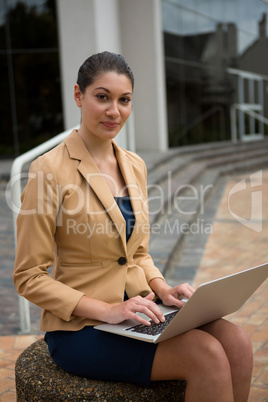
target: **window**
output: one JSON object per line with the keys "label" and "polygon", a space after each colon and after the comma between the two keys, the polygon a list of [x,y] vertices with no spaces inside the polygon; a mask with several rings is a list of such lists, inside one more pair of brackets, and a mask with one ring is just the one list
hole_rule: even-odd
{"label": "window", "polygon": [[56,10],[55,0],[27,0],[23,1],[9,0],[1,0],[0,19],[0,76],[2,92],[2,97],[0,109],[0,155],[15,155],[22,153],[61,132],[63,128],[59,58]]}
{"label": "window", "polygon": [[[260,0],[162,0],[162,12],[164,36],[168,113],[169,145],[174,146],[214,141],[229,140],[231,136],[230,129],[230,107],[238,98],[237,76],[231,75],[228,69],[238,69],[266,75],[268,70],[267,4]],[[266,89],[268,81],[263,86],[264,116],[268,117],[268,95]]]}

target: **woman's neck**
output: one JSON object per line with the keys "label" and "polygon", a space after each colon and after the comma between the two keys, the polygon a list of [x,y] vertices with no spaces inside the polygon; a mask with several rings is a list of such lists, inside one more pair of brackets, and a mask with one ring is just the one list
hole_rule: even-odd
{"label": "woman's neck", "polygon": [[109,140],[105,140],[98,138],[92,138],[84,134],[83,130],[79,129],[78,128],[78,133],[82,139],[93,159],[97,165],[101,164],[101,162],[105,161],[114,160],[115,157],[114,150],[112,143],[112,140],[108,139]]}
{"label": "woman's neck", "polygon": [[107,140],[96,137],[84,136],[83,131],[79,129],[78,132],[84,142],[96,165],[106,181],[109,188],[113,196],[122,196],[128,194],[127,187],[118,163],[115,152],[112,142],[112,139],[107,139]]}

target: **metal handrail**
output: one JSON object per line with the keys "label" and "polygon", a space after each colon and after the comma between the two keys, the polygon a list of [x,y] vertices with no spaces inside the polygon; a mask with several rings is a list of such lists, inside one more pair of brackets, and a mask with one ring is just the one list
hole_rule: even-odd
{"label": "metal handrail", "polygon": [[[260,114],[253,111],[255,110],[252,109],[259,110],[260,110],[260,105],[256,104],[233,104],[231,107],[230,113],[231,121],[231,130],[232,140],[234,143],[238,141],[237,135],[237,131],[236,122],[237,122],[236,115],[236,111],[239,110],[244,113],[266,125],[268,125],[268,118],[267,118]],[[251,133],[253,134],[245,135],[240,139],[247,140],[254,140],[263,139],[264,137],[263,133],[255,134]]]}
{"label": "metal handrail", "polygon": [[[42,144],[39,145],[33,149],[17,157],[13,162],[11,169],[11,176],[9,184],[9,189],[11,193],[11,207],[13,215],[13,226],[15,242],[15,250],[17,245],[16,237],[16,233],[17,227],[16,223],[21,203],[20,199],[22,187],[21,186],[21,174],[23,166],[27,163],[33,161],[37,157],[41,155],[45,152],[51,149],[60,143],[71,133],[73,129],[78,129],[79,125],[73,128],[65,131]],[[23,297],[19,296],[20,327],[21,333],[31,333],[30,311],[29,302]]]}
{"label": "metal handrail", "polygon": [[255,73],[250,71],[237,69],[231,68],[227,68],[227,72],[233,75],[236,75],[243,78],[247,79],[251,79],[259,81],[265,80],[263,81],[268,81],[268,75],[258,74],[260,73]]}
{"label": "metal handrail", "polygon": [[[264,82],[268,80],[268,76],[247,71],[230,68],[226,69],[229,74],[237,76],[238,82],[238,102],[230,107],[231,121],[231,125],[232,139],[235,143],[237,140],[236,121],[237,123],[236,114],[236,110],[239,110],[238,121],[239,135],[240,139],[245,141],[249,140],[260,139],[264,138],[264,130],[263,123],[265,123],[264,110]],[[251,134],[245,134],[245,114],[250,115],[250,128]],[[259,133],[254,133],[255,129],[255,123],[254,119],[258,120],[261,124],[259,125],[260,131]],[[249,102],[246,102],[245,91],[245,83],[247,83],[248,96]],[[256,113],[257,110],[260,113]]]}

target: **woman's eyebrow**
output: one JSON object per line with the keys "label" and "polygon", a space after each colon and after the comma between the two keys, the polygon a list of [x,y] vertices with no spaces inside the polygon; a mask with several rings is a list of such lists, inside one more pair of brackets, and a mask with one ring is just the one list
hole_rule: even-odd
{"label": "woman's eyebrow", "polygon": [[[110,93],[110,90],[106,89],[108,88],[102,87],[96,87],[95,90],[103,90],[108,93]],[[132,93],[130,92],[126,92],[126,93],[121,94],[123,95],[132,95]]]}
{"label": "woman's eyebrow", "polygon": [[94,89],[96,90],[100,90],[100,89],[105,91],[109,93],[111,92],[107,89],[103,87],[98,87]]}

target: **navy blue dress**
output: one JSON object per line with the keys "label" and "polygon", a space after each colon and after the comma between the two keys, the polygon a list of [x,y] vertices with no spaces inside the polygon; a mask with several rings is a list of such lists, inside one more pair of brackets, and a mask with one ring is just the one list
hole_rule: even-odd
{"label": "navy blue dress", "polygon": [[[78,331],[59,331],[47,332],[45,335],[45,341],[47,342],[50,354],[57,365],[69,372],[81,376],[99,380],[118,381],[131,382],[144,385],[150,385],[151,370],[157,345],[109,333],[96,330],[91,326],[87,326]],[[129,196],[123,197],[114,197],[126,222],[126,236],[127,242],[131,235],[135,221],[135,217],[132,208]],[[125,300],[128,298],[125,292]]]}

